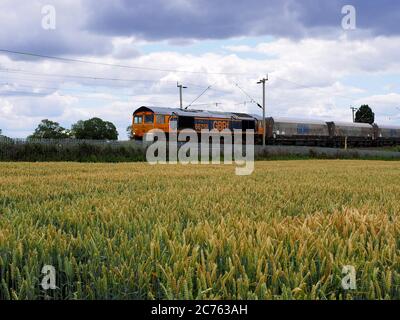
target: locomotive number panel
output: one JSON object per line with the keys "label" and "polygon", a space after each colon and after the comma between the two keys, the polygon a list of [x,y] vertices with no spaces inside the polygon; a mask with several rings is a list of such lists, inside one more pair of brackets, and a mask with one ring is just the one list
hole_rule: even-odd
{"label": "locomotive number panel", "polygon": [[195,129],[196,131],[200,131],[204,129],[210,130],[209,129],[209,120],[205,119],[197,119],[196,117],[195,122]]}
{"label": "locomotive number panel", "polygon": [[219,120],[212,120],[213,124],[213,129],[215,129],[219,131],[221,131],[225,129],[229,129],[229,121]]}

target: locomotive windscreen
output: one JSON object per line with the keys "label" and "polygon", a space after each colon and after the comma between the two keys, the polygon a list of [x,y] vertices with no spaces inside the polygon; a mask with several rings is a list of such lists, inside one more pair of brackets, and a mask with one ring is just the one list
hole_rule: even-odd
{"label": "locomotive windscreen", "polygon": [[255,121],[253,120],[243,120],[242,123],[242,130],[245,131],[247,129],[251,129],[255,130]]}
{"label": "locomotive windscreen", "polygon": [[178,121],[178,128],[179,130],[184,129],[195,129],[195,124],[194,117],[183,116],[179,116]]}

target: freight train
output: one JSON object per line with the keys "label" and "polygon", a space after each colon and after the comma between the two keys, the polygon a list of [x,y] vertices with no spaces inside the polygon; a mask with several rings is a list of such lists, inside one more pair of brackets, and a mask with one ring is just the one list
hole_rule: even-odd
{"label": "freight train", "polygon": [[[315,120],[302,120],[298,119],[267,117],[266,122],[266,144],[287,145],[320,146],[327,147],[341,147],[345,145],[355,147],[370,147],[400,145],[400,126],[390,126],[373,124]],[[204,129],[221,131],[225,129],[240,131],[245,135],[247,129],[254,129],[255,143],[261,143],[264,130],[261,116],[243,113],[197,110],[187,110],[176,108],[148,107],[144,105],[133,112],[132,134],[136,140],[141,140],[146,133],[152,129],[160,129],[167,135],[172,132],[179,132],[185,129],[192,129],[199,133]]]}

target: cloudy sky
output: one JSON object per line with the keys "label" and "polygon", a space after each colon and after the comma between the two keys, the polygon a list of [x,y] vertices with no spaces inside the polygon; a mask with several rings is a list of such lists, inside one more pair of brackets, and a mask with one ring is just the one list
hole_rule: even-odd
{"label": "cloudy sky", "polygon": [[[177,80],[188,87],[184,92],[184,104],[188,105],[207,88],[212,87],[193,103],[192,108],[257,113],[262,112],[251,100],[260,101],[262,93],[257,81],[268,73],[267,94],[267,115],[276,116],[351,121],[350,107],[367,103],[375,110],[377,123],[400,124],[400,4],[398,0],[245,0],[112,0],[0,0],[0,127],[6,135],[13,137],[25,137],[33,131],[42,118],[52,119],[67,127],[78,120],[97,116],[115,123],[119,130],[121,139],[126,139],[125,128],[130,124],[132,112],[141,105],[177,107],[179,103]],[[70,60],[51,59],[13,53],[9,51],[65,58]],[[345,4],[355,8],[355,23],[347,10]]]}

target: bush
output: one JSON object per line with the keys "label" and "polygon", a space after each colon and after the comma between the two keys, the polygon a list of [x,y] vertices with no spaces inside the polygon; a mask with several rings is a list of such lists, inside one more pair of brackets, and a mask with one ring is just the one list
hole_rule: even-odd
{"label": "bush", "polygon": [[111,145],[87,142],[74,144],[68,144],[56,143],[46,144],[38,142],[14,143],[16,142],[0,142],[0,161],[18,161],[35,162],[66,161],[89,162],[128,162],[145,161],[145,151],[136,145]]}

